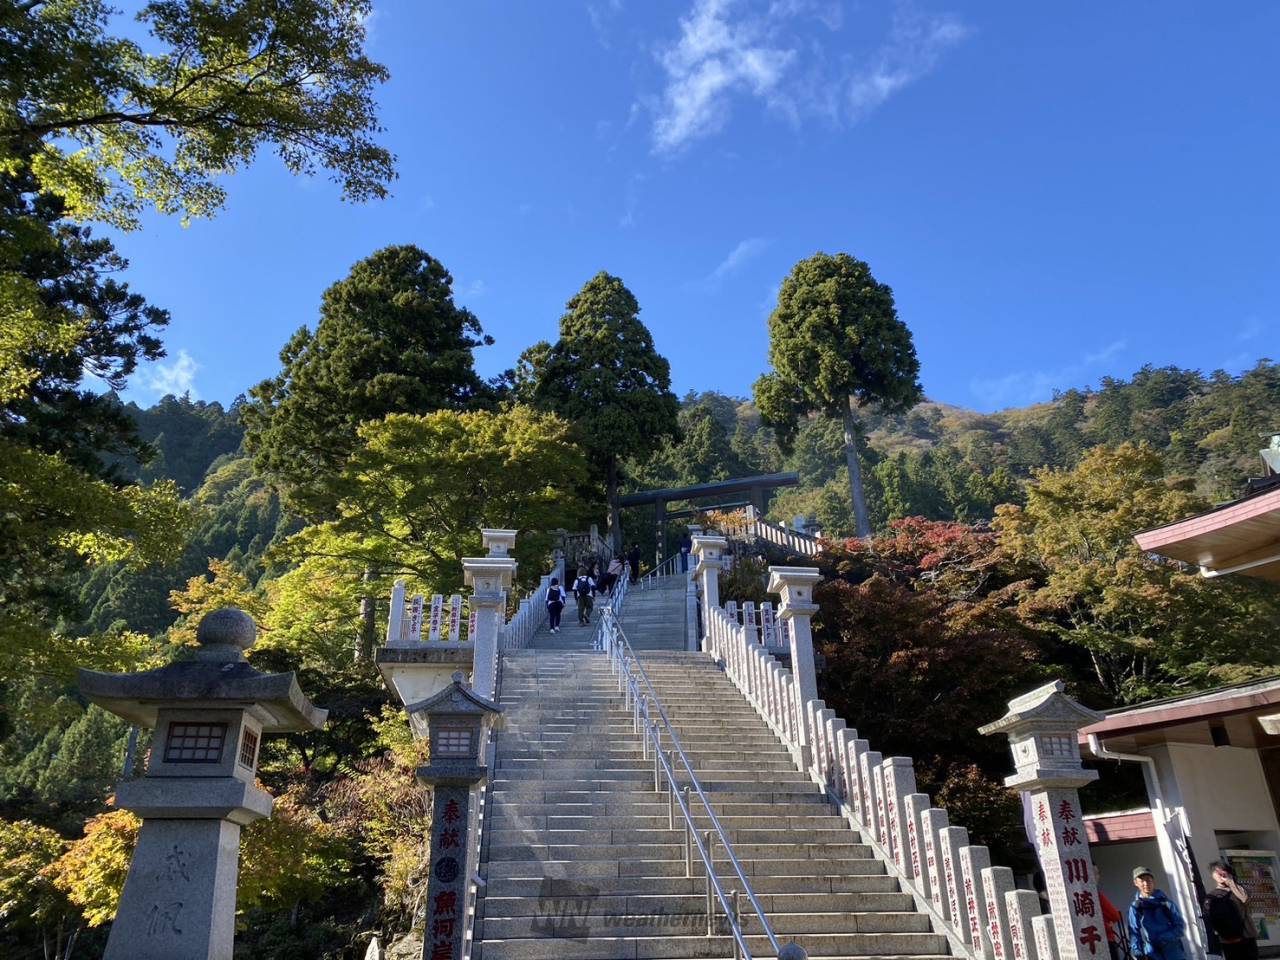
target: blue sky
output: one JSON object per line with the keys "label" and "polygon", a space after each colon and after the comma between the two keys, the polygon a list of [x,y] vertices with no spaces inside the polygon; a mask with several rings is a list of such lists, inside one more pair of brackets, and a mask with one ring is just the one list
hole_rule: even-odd
{"label": "blue sky", "polygon": [[278,369],[278,350],[294,329],[315,323],[321,291],[361,258],[387,243],[417,243],[451,269],[458,298],[498,341],[477,354],[486,375],[511,366],[525,345],[554,336],[564,302],[600,268],[621,276],[637,296],[659,348],[671,361],[675,390],[715,389],[743,396],[766,366],[766,319],[779,283],[794,262],[819,250],[857,255],[895,291],[900,316],[913,330],[929,398],[988,411],[1048,398],[1053,390],[1130,374],[1145,362],[1238,371],[1262,356],[1278,357],[1280,176],[1280,4],[857,3],[828,0],[554,0],[429,4],[416,0],[376,0],[369,49],[393,74],[379,96],[387,143],[399,158],[393,199],[359,206],[343,203],[328,181],[291,178],[270,154],[227,182],[231,201],[219,217],[183,228],[175,219],[149,218],[141,231],[118,238],[134,288],[173,313],[166,361],[139,372],[128,396],[145,403],[174,389],[225,402]]}

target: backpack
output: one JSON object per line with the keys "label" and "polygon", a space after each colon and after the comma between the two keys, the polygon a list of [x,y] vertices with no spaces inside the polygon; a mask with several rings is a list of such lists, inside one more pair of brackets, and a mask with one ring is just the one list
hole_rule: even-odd
{"label": "backpack", "polygon": [[546,599],[548,604],[557,603],[563,604],[564,598],[563,590],[559,585],[551,587],[549,586]]}
{"label": "backpack", "polygon": [[574,590],[575,594],[579,597],[590,596],[591,592],[591,585],[588,577],[582,576],[575,581]]}

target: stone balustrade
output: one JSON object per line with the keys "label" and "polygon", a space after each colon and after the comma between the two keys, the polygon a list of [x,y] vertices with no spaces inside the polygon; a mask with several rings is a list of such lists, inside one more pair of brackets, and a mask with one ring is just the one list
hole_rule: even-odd
{"label": "stone balustrade", "polygon": [[743,539],[762,541],[772,544],[794,555],[809,557],[818,555],[821,548],[819,539],[807,533],[787,528],[745,513],[737,513],[720,522],[726,536],[736,540]]}
{"label": "stone balustrade", "polygon": [[[853,829],[857,830],[949,940],[954,954],[980,960],[1082,960],[1104,954],[1107,948],[1101,916],[1080,916],[1078,892],[1087,899],[1092,887],[1086,869],[1078,891],[1065,889],[1054,900],[1054,913],[1043,916],[1036,893],[1016,889],[1009,868],[992,865],[987,847],[971,844],[965,828],[950,824],[946,810],[934,807],[928,795],[917,792],[913,761],[907,757],[884,757],[817,696],[809,618],[817,609],[811,597],[819,575],[816,569],[771,567],[770,591],[783,594],[776,626],[788,625],[792,669],[785,668],[768,651],[768,627],[757,630],[752,618],[732,616],[719,603],[717,577],[726,541],[719,537],[695,537],[694,546],[703,602],[703,649],[722,663],[728,676],[791,752],[799,770],[807,773],[836,802]],[[1054,789],[1051,816],[1079,817],[1078,798],[1072,810],[1063,789]],[[1013,702],[1028,701],[1035,710],[1056,696],[1071,705],[1058,684],[1056,693],[1047,686]],[[1071,854],[1074,862],[1088,864],[1087,842]],[[1074,838],[1073,825],[1053,823],[1048,828]],[[982,732],[1004,731],[1008,718]],[[1070,786],[1059,776],[1054,787]]]}
{"label": "stone balustrade", "polygon": [[522,649],[526,647],[536,632],[547,619],[546,597],[552,578],[558,579],[563,587],[565,574],[563,557],[558,557],[550,573],[541,577],[538,587],[525,598],[520,601],[519,609],[509,622],[503,627],[499,641],[500,650]]}

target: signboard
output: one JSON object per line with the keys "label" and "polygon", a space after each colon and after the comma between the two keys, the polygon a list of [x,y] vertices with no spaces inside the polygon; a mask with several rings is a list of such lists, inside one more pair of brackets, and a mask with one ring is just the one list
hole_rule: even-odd
{"label": "signboard", "polygon": [[459,639],[461,623],[462,598],[456,594],[451,596],[449,605],[448,638],[450,642],[457,642]]}

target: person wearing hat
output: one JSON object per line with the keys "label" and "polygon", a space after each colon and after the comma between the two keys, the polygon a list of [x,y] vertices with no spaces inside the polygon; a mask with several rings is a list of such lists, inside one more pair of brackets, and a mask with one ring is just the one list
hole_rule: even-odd
{"label": "person wearing hat", "polygon": [[1186,924],[1176,905],[1160,890],[1156,888],[1154,876],[1144,865],[1133,869],[1133,879],[1137,892],[1128,912],[1130,947],[1135,958],[1152,958],[1156,960],[1186,960],[1183,939]]}
{"label": "person wearing hat", "polygon": [[1229,864],[1224,861],[1215,861],[1209,868],[1217,886],[1205,898],[1202,905],[1209,930],[1219,949],[1211,952],[1218,952],[1227,960],[1256,960],[1259,955],[1257,941],[1258,931],[1247,907],[1248,895],[1237,882]]}

